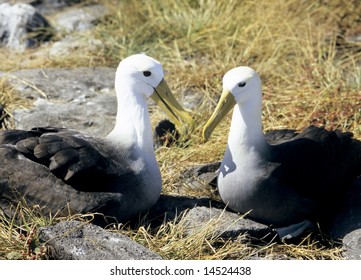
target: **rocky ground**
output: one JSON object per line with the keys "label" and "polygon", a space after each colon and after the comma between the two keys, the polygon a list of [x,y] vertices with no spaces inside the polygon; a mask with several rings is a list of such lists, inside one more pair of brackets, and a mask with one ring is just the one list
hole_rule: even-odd
{"label": "rocky ground", "polygon": [[[29,69],[8,73],[0,71],[0,78],[5,78],[21,97],[32,102],[31,108],[14,110],[13,115],[16,128],[27,129],[37,126],[58,126],[69,127],[104,137],[112,128],[115,119],[116,103],[113,86],[115,69],[102,67],[97,68],[53,69]],[[62,259],[160,259],[160,256],[119,233],[111,232],[95,225],[74,221],[60,223],[52,227],[42,228],[39,234],[40,240],[49,246],[49,258]],[[207,198],[194,198],[183,196],[163,195],[157,204],[148,212],[148,217],[157,217],[160,222],[166,219],[172,220],[186,211],[186,225],[189,232],[212,219],[217,219],[216,234],[223,237],[234,238],[243,233],[247,233],[251,237],[273,240],[277,239],[274,231],[266,226],[241,217],[237,214],[225,209],[225,205]],[[35,18],[37,23],[29,24],[33,26],[46,26],[50,25],[45,18],[52,13],[52,28],[70,31],[82,31],[92,27],[99,17],[106,15],[106,8],[98,4],[90,5],[80,9],[65,8],[77,0],[61,1],[36,1],[33,7],[25,6],[19,10],[26,11],[23,20],[30,21]],[[356,183],[351,195],[326,232],[333,238],[342,240],[346,259],[361,259],[361,201],[360,182]],[[40,44],[50,38],[51,34],[38,36],[29,41],[21,41],[21,36],[26,30],[20,22],[15,23],[19,30],[4,21],[10,13],[9,6],[0,1],[0,38],[4,41],[0,42],[3,47],[20,50]],[[95,48],[101,43],[94,40],[86,40],[71,34],[47,48],[38,50],[42,55],[61,57],[74,49],[84,47]],[[196,187],[200,180],[204,184],[210,184],[216,176],[217,162],[212,164],[196,167],[178,179]],[[191,108],[197,104],[188,104]],[[0,103],[0,118],[2,108]]]}
{"label": "rocky ground", "polygon": [[[114,121],[116,109],[116,103],[113,86],[115,69],[106,68],[49,69],[30,69],[9,73],[0,73],[0,77],[7,76],[9,82],[23,98],[30,100],[34,105],[28,109],[16,109],[13,113],[16,128],[29,129],[36,126],[45,126],[50,125],[70,127],[96,135],[105,136],[112,128]],[[148,215],[156,217],[165,216],[169,219],[173,219],[187,209],[191,209],[187,214],[189,230],[207,222],[212,218],[222,217],[219,221],[218,230],[222,233],[219,235],[233,238],[242,233],[247,233],[254,238],[275,238],[275,233],[268,227],[246,219],[239,219],[239,215],[228,211],[224,211],[225,205],[206,198],[173,197],[164,195]],[[110,233],[94,225],[77,225],[85,230],[87,234],[76,234],[70,234],[69,229],[74,222],[65,222],[59,225],[41,231],[41,240],[48,241],[48,246],[53,247],[53,258],[80,259],[119,258],[118,250],[110,251],[105,254],[104,250],[109,247],[121,247],[126,251],[128,245],[134,243],[128,238],[123,243],[109,244],[115,240],[107,237]],[[343,213],[336,218],[334,225],[330,228],[330,232],[335,239],[343,238],[346,258],[360,259],[361,207],[361,193],[357,196],[350,195],[350,200],[344,208]],[[218,163],[198,166],[184,174],[180,180],[184,180],[188,185],[196,188],[215,180]],[[160,256],[145,253],[147,249],[143,249],[126,256],[130,258],[156,258]],[[89,250],[89,240],[98,242],[103,246],[96,246],[97,250]],[[80,249],[74,251],[69,249],[75,246]],[[90,238],[87,233],[97,232]],[[54,234],[65,238],[52,238]],[[94,231],[87,228],[94,227]],[[120,234],[118,238],[123,238]]]}

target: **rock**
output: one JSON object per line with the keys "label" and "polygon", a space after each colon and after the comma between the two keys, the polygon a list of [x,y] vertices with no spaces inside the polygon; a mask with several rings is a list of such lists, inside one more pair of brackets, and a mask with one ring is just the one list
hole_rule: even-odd
{"label": "rock", "polygon": [[[113,96],[101,95],[99,96],[89,97],[82,95],[79,99],[70,101],[68,104],[64,103],[54,103],[43,99],[39,99],[34,103],[35,107],[30,109],[19,109],[14,111],[15,125],[17,129],[29,129],[40,126],[51,126],[71,128],[97,136],[104,137],[113,129],[115,121],[114,122],[115,117],[114,113],[116,109],[114,107],[115,101]],[[110,112],[109,108],[113,109],[113,112]]]}
{"label": "rock", "polygon": [[185,184],[193,189],[199,189],[209,185],[215,188],[217,187],[217,181],[218,171],[221,162],[217,161],[217,162],[206,163],[204,164],[194,166],[196,167],[191,168],[182,174],[182,180]]}
{"label": "rock", "polygon": [[188,234],[192,234],[193,232],[208,226],[213,226],[214,235],[225,238],[235,238],[241,234],[246,234],[251,237],[266,240],[264,239],[270,240],[274,239],[278,234],[267,226],[242,217],[236,213],[230,212],[225,209],[221,209],[206,207],[194,207],[187,212],[184,218]]}
{"label": "rock", "polygon": [[184,214],[186,230],[190,235],[193,230],[200,228],[213,220],[215,223],[215,234],[225,238],[234,238],[241,234],[246,233],[250,236],[262,239],[262,238],[270,240],[276,236],[276,233],[274,232],[267,226],[242,217],[239,215],[226,209],[226,205],[222,202],[210,200],[209,198],[195,198],[184,196],[162,195],[161,196],[157,203],[147,212],[147,218],[150,222],[152,227],[156,227],[165,221],[173,221]]}
{"label": "rock", "polygon": [[198,110],[198,108],[197,108],[204,98],[203,94],[198,91],[197,91],[192,88],[186,88],[183,93],[181,97],[181,101],[184,108],[189,110],[192,111]]}
{"label": "rock", "polygon": [[106,7],[102,5],[98,4],[96,5],[91,5],[74,9],[75,8],[70,8],[58,13],[53,17],[54,23],[55,28],[59,30],[64,30],[68,32],[80,31],[84,31],[89,29],[93,27],[100,18],[106,15],[107,11]]}
{"label": "rock", "polygon": [[0,71],[0,77],[5,76],[12,87],[13,85],[20,94],[22,98],[35,99],[41,98],[50,100],[69,101],[75,99],[84,94],[91,96],[104,93],[104,94],[112,92],[114,88],[115,68],[99,67],[91,68],[81,67],[79,68],[58,68],[36,69],[28,69],[11,72],[11,75]]}
{"label": "rock", "polygon": [[23,259],[23,255],[19,252],[15,251],[11,251],[13,252],[9,252],[6,256],[6,259],[9,260],[19,260]]}
{"label": "rock", "polygon": [[86,50],[94,52],[100,48],[104,44],[99,40],[98,40],[90,38],[81,38],[76,36],[70,35],[72,36],[67,36],[63,39],[53,44],[48,51],[47,55],[48,55],[52,58],[60,58],[66,56],[67,56],[71,53],[81,50],[82,52]]}
{"label": "rock", "polygon": [[166,195],[162,194],[156,204],[152,208],[147,211],[147,217],[150,221],[153,227],[159,226],[162,222],[176,219],[180,214],[186,210],[191,209],[198,206],[210,207],[220,209],[224,209],[225,205],[221,202],[213,201],[208,198],[198,198],[186,196],[172,195]]}
{"label": "rock", "polygon": [[349,233],[343,238],[343,242],[344,254],[345,258],[349,260],[361,260],[361,229],[357,229]]}
{"label": "rock", "polygon": [[45,243],[49,250],[49,257],[53,259],[72,260],[158,260],[162,258],[160,256],[139,244],[133,241],[127,236],[117,233],[107,231],[97,226],[90,224],[77,221],[67,221],[58,223],[54,226],[40,228],[39,235],[39,240]]}
{"label": "rock", "polygon": [[11,5],[7,3],[0,4],[0,45],[13,50],[20,51],[24,51],[26,48],[38,46],[42,42],[49,41],[53,33],[53,29],[45,18],[40,14],[36,12],[35,8],[27,4],[17,4]]}
{"label": "rock", "polygon": [[206,173],[210,173],[217,172],[218,168],[219,169],[221,162],[219,161],[215,162],[207,163],[199,165],[198,165],[186,171],[183,175],[185,177],[199,176],[204,174]]}
{"label": "rock", "polygon": [[[71,128],[75,129],[99,136],[105,136],[112,130],[114,125],[117,106],[114,90],[114,76],[115,70],[111,68],[100,67],[98,68],[56,69],[38,69],[22,70],[12,73],[8,77],[8,81],[23,98],[33,100],[34,107],[29,109],[18,109],[13,112],[16,128],[21,129],[28,129],[38,126],[57,126]],[[0,73],[0,75],[8,75],[5,73]]]}
{"label": "rock", "polygon": [[35,7],[38,11],[44,14],[49,14],[61,9],[72,6],[75,4],[78,4],[85,0],[34,0],[30,0],[31,2],[30,4]]}

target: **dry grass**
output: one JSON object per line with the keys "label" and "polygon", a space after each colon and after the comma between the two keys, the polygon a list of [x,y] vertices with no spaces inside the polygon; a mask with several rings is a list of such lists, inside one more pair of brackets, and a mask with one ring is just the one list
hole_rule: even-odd
{"label": "dry grass", "polygon": [[25,207],[21,201],[14,210],[14,216],[10,217],[1,212],[0,213],[0,259],[41,259],[46,257],[46,246],[40,245],[37,236],[37,230],[42,226],[46,226],[52,224],[52,218],[43,216],[38,207]]}
{"label": "dry grass", "polygon": [[[361,66],[361,44],[348,41],[348,37],[360,32],[361,6],[358,0],[348,1],[329,0],[307,1],[296,0],[230,1],[195,0],[173,1],[125,1],[99,0],[109,7],[110,12],[95,29],[79,36],[101,40],[103,45],[97,49],[80,49],[61,59],[54,59],[37,50],[30,50],[22,54],[0,50],[3,71],[12,71],[23,68],[46,67],[68,67],[105,65],[115,67],[120,59],[137,52],[144,52],[160,60],[164,65],[167,80],[176,95],[180,97],[193,92],[203,95],[202,101],[192,112],[196,123],[196,130],[186,147],[161,148],[156,152],[164,180],[164,193],[178,193],[177,176],[189,167],[202,162],[209,162],[221,159],[225,148],[230,120],[230,116],[217,128],[209,142],[203,143],[200,134],[201,128],[213,110],[220,94],[222,76],[230,68],[241,65],[249,65],[259,72],[263,81],[264,102],[263,121],[265,130],[287,127],[301,129],[310,124],[322,125],[328,128],[339,128],[353,132],[356,137],[361,138]],[[181,216],[178,221],[166,223],[156,229],[141,227],[135,230],[127,228],[120,230],[166,258],[183,259],[209,259],[250,258],[260,256],[267,258],[336,259],[341,257],[340,249],[336,246],[320,245],[318,237],[310,236],[296,244],[251,244],[241,235],[238,240],[224,240],[212,234],[213,221],[188,237],[183,234]],[[8,91],[12,91],[1,82],[0,100],[8,114],[20,104]],[[9,238],[14,229],[0,223],[0,231],[8,233],[0,239],[0,247],[8,246],[15,237]],[[215,195],[207,190],[188,194],[194,196]],[[163,117],[156,111],[152,117],[153,125]],[[0,258],[6,258],[6,252],[0,251]],[[67,34],[58,34],[59,39]]]}
{"label": "dry grass", "polygon": [[290,244],[280,242],[266,237],[262,239],[251,238],[246,234],[241,234],[235,238],[229,239],[222,237],[222,233],[228,229],[226,227],[220,232],[219,223],[223,218],[222,213],[217,217],[212,218],[207,222],[198,227],[190,227],[186,217],[187,211],[184,211],[175,221],[164,222],[161,226],[154,228],[147,224],[146,218],[141,223],[139,227],[119,225],[107,228],[110,230],[123,233],[139,243],[159,254],[165,259],[169,259],[182,260],[186,259],[197,260],[219,260],[242,259],[250,260],[261,259],[287,259],[310,260],[319,260],[342,259],[342,250],[339,245],[335,243],[320,233],[310,235],[303,237],[297,242]]}
{"label": "dry grass", "polygon": [[83,222],[91,222],[94,218],[94,214],[70,214],[66,217],[55,215],[44,215],[41,209],[38,205],[30,206],[26,203],[25,199],[20,199],[18,205],[10,210],[13,214],[5,213],[0,210],[0,259],[25,260],[48,259],[46,244],[40,244],[38,237],[38,232],[40,228],[56,224],[62,221],[73,220],[77,220]]}
{"label": "dry grass", "polygon": [[13,128],[14,124],[13,122],[12,113],[13,109],[24,108],[30,106],[31,102],[28,100],[21,99],[18,94],[15,88],[7,83],[6,78],[0,78],[0,105],[2,105],[2,112],[0,112],[0,129],[6,129]]}
{"label": "dry grass", "polygon": [[188,231],[185,218],[184,220],[185,212],[177,219],[170,222],[164,223],[159,227],[154,230],[142,226],[134,230],[127,228],[119,230],[123,233],[129,235],[133,239],[161,255],[165,259],[176,259],[180,260],[189,259],[230,259],[235,256],[247,258],[251,255],[253,250],[245,243],[246,236],[241,235],[235,240],[223,240],[216,232],[217,222],[221,217],[211,220],[200,227],[195,229],[190,234]]}

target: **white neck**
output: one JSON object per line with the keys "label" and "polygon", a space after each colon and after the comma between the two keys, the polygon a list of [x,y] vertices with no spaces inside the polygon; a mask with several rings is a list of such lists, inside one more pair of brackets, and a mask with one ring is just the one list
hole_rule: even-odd
{"label": "white neck", "polygon": [[264,148],[267,144],[263,133],[262,126],[262,118],[261,114],[262,102],[261,94],[255,94],[256,96],[247,100],[242,104],[237,104],[234,108],[229,136],[228,141],[228,146],[230,150],[234,150],[243,151],[253,149],[255,149],[259,151]]}
{"label": "white neck", "polygon": [[[152,132],[146,99],[141,93],[135,95],[134,93],[137,89],[136,85],[130,81],[122,82],[121,80],[116,85],[118,107],[115,126],[114,128],[106,138],[115,143],[118,143],[124,147],[134,148],[134,144],[138,148],[143,155],[154,155]],[[120,93],[120,86],[120,84],[122,89]]]}

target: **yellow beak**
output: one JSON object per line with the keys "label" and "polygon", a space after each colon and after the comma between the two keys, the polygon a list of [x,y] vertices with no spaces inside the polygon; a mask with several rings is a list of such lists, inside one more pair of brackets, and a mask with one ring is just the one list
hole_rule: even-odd
{"label": "yellow beak", "polygon": [[156,103],[158,105],[167,113],[170,118],[179,129],[183,133],[187,132],[191,132],[194,128],[194,122],[192,118],[186,110],[178,103],[164,79],[163,79],[155,89],[151,97]]}
{"label": "yellow beak", "polygon": [[203,134],[203,138],[207,141],[215,128],[227,114],[236,104],[236,102],[233,96],[229,90],[225,89],[224,89],[222,93],[221,97],[212,115],[204,126],[202,136]]}

